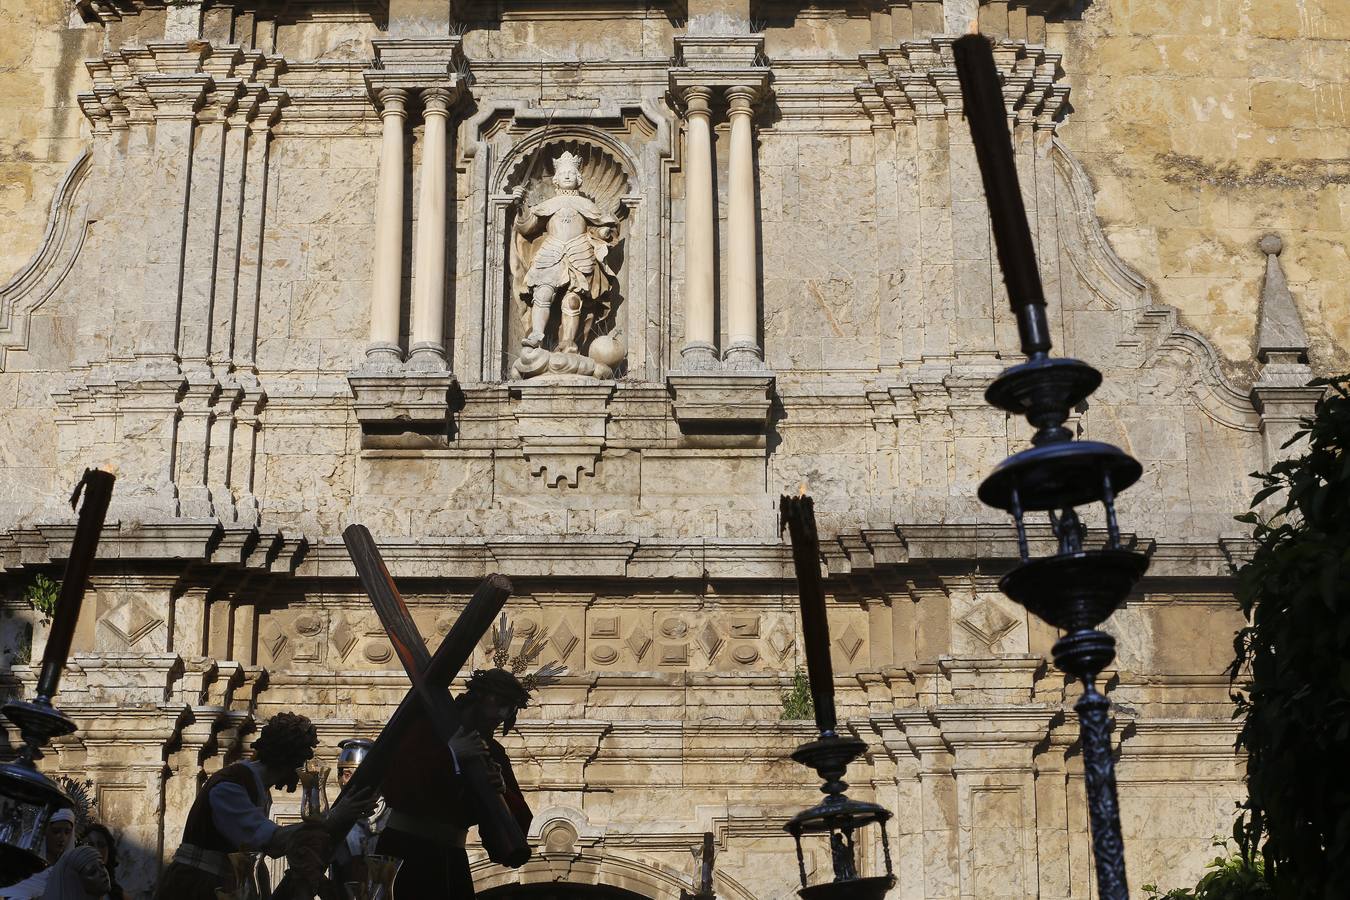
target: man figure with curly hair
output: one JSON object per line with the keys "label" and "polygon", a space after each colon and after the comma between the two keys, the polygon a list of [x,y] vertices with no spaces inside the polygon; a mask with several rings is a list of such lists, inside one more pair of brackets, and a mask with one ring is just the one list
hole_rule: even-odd
{"label": "man figure with curly hair", "polygon": [[[305,825],[279,826],[270,820],[271,786],[294,792],[299,781],[299,770],[311,759],[318,742],[317,732],[308,717],[284,712],[270,718],[254,743],[254,759],[225,767],[206,782],[189,811],[181,845],[160,881],[156,895],[159,900],[216,900],[216,890],[236,888],[228,854],[241,851],[261,852],[271,857],[282,857]],[[332,833],[344,834],[358,817],[369,814],[374,804],[373,793],[366,792],[335,803],[325,824]]]}
{"label": "man figure with curly hair", "polygon": [[464,768],[470,760],[486,757],[490,777],[524,831],[528,831],[532,815],[513,773],[507,753],[494,736],[499,727],[504,736],[514,725],[518,712],[528,704],[529,691],[511,672],[499,668],[476,671],[454,705],[459,732],[449,746],[438,741],[425,717],[416,721],[400,742],[399,763],[387,775],[381,789],[390,810],[377,844],[377,853],[399,857],[403,862],[395,883],[395,896],[433,900],[467,900],[475,896],[465,844],[468,829],[478,824],[477,814],[468,800]]}

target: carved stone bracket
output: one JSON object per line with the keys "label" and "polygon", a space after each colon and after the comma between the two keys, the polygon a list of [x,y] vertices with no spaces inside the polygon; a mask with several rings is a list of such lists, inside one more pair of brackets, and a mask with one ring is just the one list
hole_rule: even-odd
{"label": "carved stone bracket", "polygon": [[762,431],[767,425],[776,376],[771,372],[671,372],[665,380],[673,398],[675,418],[684,432],[712,427]]}
{"label": "carved stone bracket", "polygon": [[587,380],[579,382],[524,382],[511,387],[512,411],[516,424],[516,433],[532,474],[542,476],[548,486],[554,487],[566,482],[567,486],[576,487],[581,474],[592,475],[605,446],[607,424],[610,418],[609,401],[615,390],[615,383]]}
{"label": "carved stone bracket", "polygon": [[[939,118],[961,112],[961,97],[952,54],[953,37],[935,37],[924,40],[906,41],[895,47],[862,54],[860,58],[868,73],[868,81],[853,91],[871,118],[880,121],[911,121],[917,118]],[[994,56],[1004,85],[1003,94],[1015,123],[1053,130],[1067,107],[1069,86],[1063,82],[1062,54],[1023,42],[1004,40],[997,45]]]}
{"label": "carved stone bracket", "polygon": [[359,370],[349,373],[348,381],[354,400],[353,405],[358,419],[366,431],[403,422],[415,430],[442,425],[447,421],[449,393],[456,378],[449,371],[429,372]]}

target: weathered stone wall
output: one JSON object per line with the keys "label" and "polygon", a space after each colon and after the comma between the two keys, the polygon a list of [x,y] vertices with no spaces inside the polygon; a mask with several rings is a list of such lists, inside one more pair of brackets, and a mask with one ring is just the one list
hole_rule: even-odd
{"label": "weathered stone wall", "polygon": [[8,279],[35,251],[41,239],[56,186],[68,166],[86,144],[88,132],[75,97],[90,84],[83,60],[98,51],[102,37],[98,30],[71,26],[71,7],[63,0],[14,0],[0,9],[0,26],[6,38],[0,51],[0,222],[0,279]]}
{"label": "weathered stone wall", "polygon": [[1256,239],[1272,229],[1290,237],[1283,259],[1309,329],[1318,363],[1342,371],[1350,361],[1350,300],[1338,286],[1348,268],[1350,161],[1344,134],[1350,121],[1350,22],[1338,0],[1276,0],[1272,2],[1189,2],[1170,7],[1132,0],[1099,0],[1088,7],[1082,20],[1056,25],[1049,42],[1065,52],[1076,109],[1063,134],[1082,160],[1097,187],[1097,210],[1117,252],[1154,284],[1159,301],[1179,307],[1185,320],[1213,340],[1231,364],[1247,363],[1255,357],[1252,339],[1261,268]]}
{"label": "weathered stone wall", "polygon": [[[1265,12],[1150,23],[1140,6],[1101,2],[1068,19],[1038,3],[803,3],[694,0],[687,25],[672,4],[457,3],[455,32],[430,9],[396,0],[389,11],[296,4],[286,13],[84,7],[98,23],[67,29],[53,7],[21,25],[78,46],[91,76],[5,72],[6,83],[41,85],[51,109],[84,107],[86,138],[48,150],[76,163],[0,239],[38,254],[0,294],[0,556],[10,617],[0,620],[0,645],[13,650],[28,612],[19,597],[34,571],[58,571],[69,536],[62,501],[84,465],[118,466],[114,514],[61,699],[82,730],[55,750],[53,766],[95,778],[106,815],[128,834],[128,883],[146,885],[174,844],[199,777],[246,750],[255,722],[288,707],[316,716],[330,757],[340,737],[376,731],[407,683],[355,580],[338,534],[352,520],[371,527],[432,644],[483,573],[510,574],[518,633],[541,628],[572,674],[540,697],[514,743],[546,852],[521,878],[583,877],[665,900],[689,885],[690,847],[709,829],[719,843],[719,893],[742,900],[787,897],[794,877],[781,823],[814,793],[784,759],[808,729],[779,719],[782,693],[800,659],[790,566],[778,530],[775,497],[806,483],[816,500],[826,559],[841,715],[872,747],[849,780],[899,813],[891,832],[905,900],[1092,896],[1083,790],[1068,687],[1044,661],[1054,635],[995,588],[1017,551],[1011,526],[975,500],[978,481],[1028,435],[982,400],[983,388],[1017,351],[950,60],[950,41],[973,18],[999,36],[1022,179],[1058,348],[1102,367],[1106,383],[1070,426],[1128,449],[1146,472],[1119,506],[1126,539],[1152,552],[1151,576],[1111,623],[1121,649],[1107,684],[1118,704],[1122,804],[1133,880],[1185,881],[1199,869],[1240,788],[1223,669],[1236,621],[1228,567],[1248,550],[1230,521],[1315,395],[1299,385],[1345,358],[1334,243],[1345,238],[1335,164],[1311,161],[1316,141],[1287,142],[1266,168],[1195,145],[1187,104],[1150,129],[1158,103],[1124,107],[1131,91],[1208,91],[1207,80],[1115,45],[1122,21],[1141,31],[1216,27],[1260,65],[1254,83],[1320,80],[1337,45],[1323,16],[1294,16],[1304,38],[1257,38]],[[595,147],[625,179],[620,316],[630,347],[625,378],[562,382],[509,380],[520,308],[510,286],[509,204],[547,124],[551,139]],[[729,345],[730,92],[743,82],[761,85],[754,119],[761,368],[684,370],[690,194],[686,87],[709,88],[715,137],[717,345]],[[397,356],[412,344],[429,89],[452,96],[450,142],[443,343],[451,373],[367,367],[384,100],[386,87],[407,92]],[[1209,120],[1244,134],[1249,113],[1232,103]],[[1283,256],[1257,252],[1256,236],[1281,231]],[[1298,172],[1327,181],[1312,203]],[[12,665],[9,684],[32,685],[32,669]],[[482,867],[483,887],[518,877]],[[1033,545],[1049,548],[1049,528],[1032,523]]]}

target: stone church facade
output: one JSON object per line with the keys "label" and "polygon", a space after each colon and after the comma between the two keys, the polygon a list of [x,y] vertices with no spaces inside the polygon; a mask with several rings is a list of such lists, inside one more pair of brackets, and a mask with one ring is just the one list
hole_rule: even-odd
{"label": "stone church facade", "polygon": [[1346,170],[1330,136],[1346,123],[1345,25],[1327,14],[1210,3],[1160,22],[1135,3],[1038,0],[440,0],[255,2],[39,1],[25,6],[4,78],[7,282],[0,289],[0,530],[7,688],[29,691],[36,675],[20,646],[35,617],[23,596],[35,573],[58,574],[74,528],[63,498],[86,465],[115,465],[118,485],[60,704],[81,726],[43,765],[94,782],[101,815],[123,834],[124,885],[148,890],[203,778],[246,751],[258,722],[290,708],[315,718],[329,759],[343,737],[375,734],[408,685],[348,561],[339,533],[351,521],[371,528],[425,635],[437,640],[485,573],[509,574],[516,634],[539,633],[570,673],[539,696],[508,743],[535,812],[536,858],[519,872],[476,866],[486,897],[528,896],[512,886],[552,881],[668,900],[691,888],[703,832],[714,833],[719,898],[777,900],[796,891],[786,819],[816,797],[813,777],[786,757],[813,729],[783,716],[783,695],[802,659],[791,561],[778,529],[777,495],[805,486],[815,498],[825,558],[840,715],[870,749],[850,773],[855,792],[895,810],[890,839],[904,900],[1094,896],[1072,686],[1045,662],[1054,633],[996,590],[1017,551],[1012,525],[978,504],[975,486],[1029,434],[982,400],[983,386],[1017,355],[951,56],[951,41],[977,21],[996,47],[1057,347],[1102,369],[1106,381],[1072,427],[1136,455],[1146,474],[1120,502],[1121,525],[1153,561],[1141,588],[1110,623],[1121,650],[1111,677],[1128,866],[1135,884],[1193,880],[1242,791],[1224,669],[1238,623],[1229,570],[1250,548],[1234,516],[1318,394],[1305,381],[1346,364]]}

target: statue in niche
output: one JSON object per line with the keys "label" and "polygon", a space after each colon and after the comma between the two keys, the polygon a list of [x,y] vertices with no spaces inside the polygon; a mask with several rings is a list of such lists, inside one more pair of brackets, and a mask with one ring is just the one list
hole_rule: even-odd
{"label": "statue in niche", "polygon": [[[610,379],[627,354],[621,338],[614,330],[614,309],[617,299],[616,272],[618,261],[620,196],[626,180],[618,166],[593,148],[578,147],[591,150],[591,169],[600,168],[597,189],[583,194],[583,156],[565,149],[553,159],[553,195],[532,204],[526,198],[545,192],[544,179],[518,184],[513,190],[516,212],[511,259],[513,294],[521,303],[524,335],[512,374],[527,379],[545,375],[579,375]],[[599,166],[597,156],[610,165]]]}

